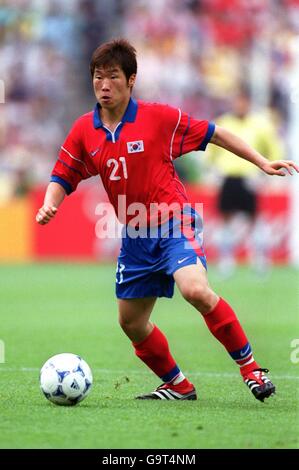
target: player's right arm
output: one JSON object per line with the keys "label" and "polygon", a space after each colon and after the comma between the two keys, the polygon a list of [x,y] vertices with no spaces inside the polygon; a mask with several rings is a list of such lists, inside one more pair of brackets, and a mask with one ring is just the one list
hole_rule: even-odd
{"label": "player's right arm", "polygon": [[63,201],[66,194],[65,188],[59,184],[55,182],[50,182],[47,188],[46,192],[43,206],[39,209],[36,215],[36,220],[40,225],[44,225],[51,221],[57,212],[58,208]]}
{"label": "player's right arm", "polygon": [[43,205],[38,211],[36,218],[37,223],[44,225],[51,221],[57,212],[58,208],[63,201],[65,197],[75,191],[80,181],[97,174],[97,170],[90,162],[86,161],[86,154],[82,137],[84,124],[84,115],[75,122],[59,152],[58,158],[51,174],[51,181],[47,188]]}

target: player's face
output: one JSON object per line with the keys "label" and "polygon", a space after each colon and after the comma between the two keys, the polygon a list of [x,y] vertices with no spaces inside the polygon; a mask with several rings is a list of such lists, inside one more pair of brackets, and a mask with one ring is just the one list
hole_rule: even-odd
{"label": "player's face", "polygon": [[124,73],[119,66],[113,66],[110,68],[106,68],[96,69],[94,73],[93,82],[94,92],[96,97],[102,108],[111,109],[115,109],[124,102],[129,100],[132,86],[134,85],[135,79],[135,75],[131,76],[128,81]]}
{"label": "player's face", "polygon": [[236,96],[234,103],[234,111],[236,115],[237,116],[241,118],[245,117],[249,112],[250,110],[250,100],[247,96],[240,94]]}

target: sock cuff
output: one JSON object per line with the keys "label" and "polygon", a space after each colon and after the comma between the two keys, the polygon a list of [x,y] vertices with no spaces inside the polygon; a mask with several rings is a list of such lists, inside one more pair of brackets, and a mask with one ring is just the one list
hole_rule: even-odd
{"label": "sock cuff", "polygon": [[156,333],[158,329],[155,324],[154,326],[153,324],[153,329],[142,341],[138,342],[132,342],[132,345],[136,348],[138,348],[146,345],[148,341],[150,341],[155,333]]}
{"label": "sock cuff", "polygon": [[218,312],[221,307],[227,307],[231,308],[227,302],[221,297],[220,296],[216,304],[213,308],[213,309],[208,312],[205,316],[213,315],[214,314]]}
{"label": "sock cuff", "polygon": [[209,311],[206,315],[214,314],[212,313],[218,308],[219,304],[221,304],[223,300],[222,297],[219,297],[219,298],[216,304],[213,308],[213,309]]}
{"label": "sock cuff", "polygon": [[234,312],[228,303],[224,299],[220,297],[216,305],[210,312],[203,316],[206,323],[211,331],[216,331],[220,328],[227,324],[229,324],[237,320],[237,318]]}

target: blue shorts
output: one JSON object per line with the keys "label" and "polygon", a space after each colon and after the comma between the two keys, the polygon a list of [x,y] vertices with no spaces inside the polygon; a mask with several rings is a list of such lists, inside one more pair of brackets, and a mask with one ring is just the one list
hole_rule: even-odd
{"label": "blue shorts", "polygon": [[154,238],[148,229],[135,238],[127,236],[127,227],[124,228],[121,250],[118,259],[116,274],[116,298],[125,299],[152,297],[172,297],[174,292],[174,282],[173,273],[180,268],[197,263],[198,257],[206,270],[206,259],[202,245],[202,218],[191,208],[192,218],[190,223],[185,225],[178,219],[174,218],[157,228]]}

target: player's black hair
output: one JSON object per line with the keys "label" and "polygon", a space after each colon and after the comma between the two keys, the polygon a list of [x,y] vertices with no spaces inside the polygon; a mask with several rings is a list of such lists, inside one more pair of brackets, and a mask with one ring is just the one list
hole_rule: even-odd
{"label": "player's black hair", "polygon": [[137,74],[137,69],[136,50],[126,39],[120,38],[105,43],[96,48],[92,55],[90,66],[90,72],[93,79],[95,69],[102,68],[109,68],[114,65],[119,66],[125,74],[127,81],[128,81],[132,74]]}

